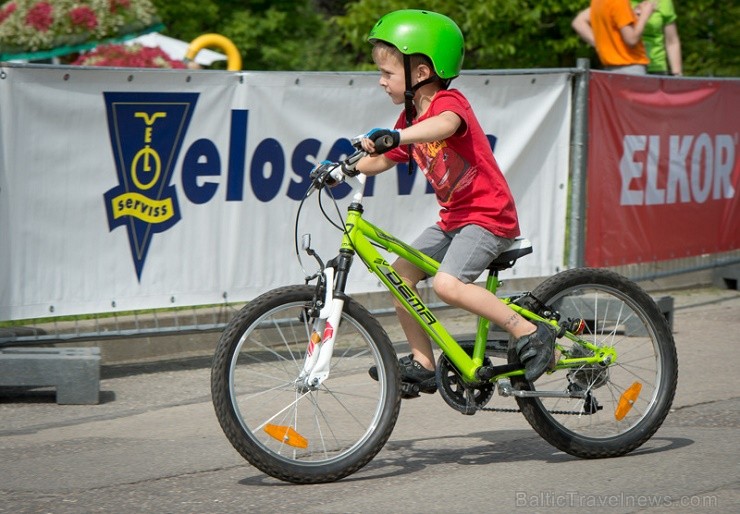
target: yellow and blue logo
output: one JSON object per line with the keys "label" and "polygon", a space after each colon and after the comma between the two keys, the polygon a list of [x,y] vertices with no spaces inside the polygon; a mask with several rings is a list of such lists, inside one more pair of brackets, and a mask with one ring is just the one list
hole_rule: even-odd
{"label": "yellow and blue logo", "polygon": [[144,265],[153,234],[162,232],[170,228],[181,219],[175,187],[170,183],[175,165],[198,98],[198,93],[153,93],[105,92],[104,96],[110,137],[119,184],[104,194],[110,231],[120,226],[126,226],[137,276],[140,281]]}

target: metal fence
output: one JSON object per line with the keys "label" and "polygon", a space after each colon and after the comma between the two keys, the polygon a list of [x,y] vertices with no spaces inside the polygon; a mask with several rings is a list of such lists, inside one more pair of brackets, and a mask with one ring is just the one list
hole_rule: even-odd
{"label": "metal fence", "polygon": [[[221,331],[242,305],[224,303],[216,306],[181,308],[170,310],[151,310],[99,315],[93,314],[77,317],[51,318],[0,323],[0,347],[93,341]],[[568,250],[566,265],[571,268],[583,266],[587,157],[588,109],[588,60],[580,59],[576,68],[543,70],[509,70],[491,71],[490,74],[571,73],[573,78],[573,107],[571,133],[570,192]],[[636,281],[647,281],[682,274],[740,264],[740,250],[719,254],[710,254],[694,257],[617,266],[612,269]],[[737,289],[737,282],[732,278],[724,285]],[[378,308],[372,312],[383,313],[388,309]]]}

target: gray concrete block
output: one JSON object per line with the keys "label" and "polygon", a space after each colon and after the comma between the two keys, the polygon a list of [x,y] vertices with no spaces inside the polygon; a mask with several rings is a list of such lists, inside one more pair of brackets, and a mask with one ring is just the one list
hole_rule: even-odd
{"label": "gray concrete block", "polygon": [[738,286],[740,283],[740,264],[736,264],[734,265],[726,266],[715,269],[712,274],[713,276],[712,281],[715,286],[723,289],[738,290]]}
{"label": "gray concrete block", "polygon": [[41,387],[50,386],[56,388],[56,400],[58,404],[99,404],[100,364],[100,348],[55,348],[17,347],[0,349],[0,386],[22,386]]}

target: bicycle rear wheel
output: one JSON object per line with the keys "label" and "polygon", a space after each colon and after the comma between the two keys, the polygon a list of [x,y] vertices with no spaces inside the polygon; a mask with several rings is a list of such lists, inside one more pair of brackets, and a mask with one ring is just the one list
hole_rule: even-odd
{"label": "bicycle rear wheel", "polygon": [[[228,325],[220,339],[215,355],[211,375],[212,398],[218,419],[225,434],[236,450],[253,465],[273,477],[295,483],[318,483],[338,480],[360,469],[380,451],[393,430],[400,408],[400,381],[396,355],[385,331],[366,309],[352,299],[346,300],[334,348],[329,377],[316,390],[302,390],[295,381],[302,369],[312,326],[306,307],[312,300],[314,288],[309,286],[289,286],[266,293],[245,306]],[[375,381],[368,374],[368,367],[377,365],[379,380]]]}
{"label": "bicycle rear wheel", "polygon": [[[517,398],[520,409],[532,427],[547,441],[564,452],[583,458],[615,457],[628,453],[646,442],[659,428],[669,411],[675,392],[677,380],[677,358],[674,341],[666,320],[651,297],[632,281],[607,270],[582,268],[565,271],[550,278],[533,290],[532,294],[543,303],[560,313],[561,320],[578,319],[586,321],[582,339],[596,345],[613,347],[617,353],[616,362],[606,367],[597,365],[557,371],[543,376],[534,384],[521,377],[512,378],[512,384],[518,389],[548,391],[578,391],[584,398]],[[583,357],[591,354],[567,338],[558,339],[565,357]],[[516,362],[516,351],[509,349],[509,362]]]}

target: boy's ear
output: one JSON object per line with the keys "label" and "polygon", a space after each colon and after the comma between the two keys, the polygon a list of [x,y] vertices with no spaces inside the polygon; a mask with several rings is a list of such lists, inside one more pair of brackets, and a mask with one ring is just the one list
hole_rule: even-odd
{"label": "boy's ear", "polygon": [[430,66],[422,63],[417,66],[416,71],[416,75],[417,81],[421,81],[426,79],[432,76],[433,74],[432,70]]}

